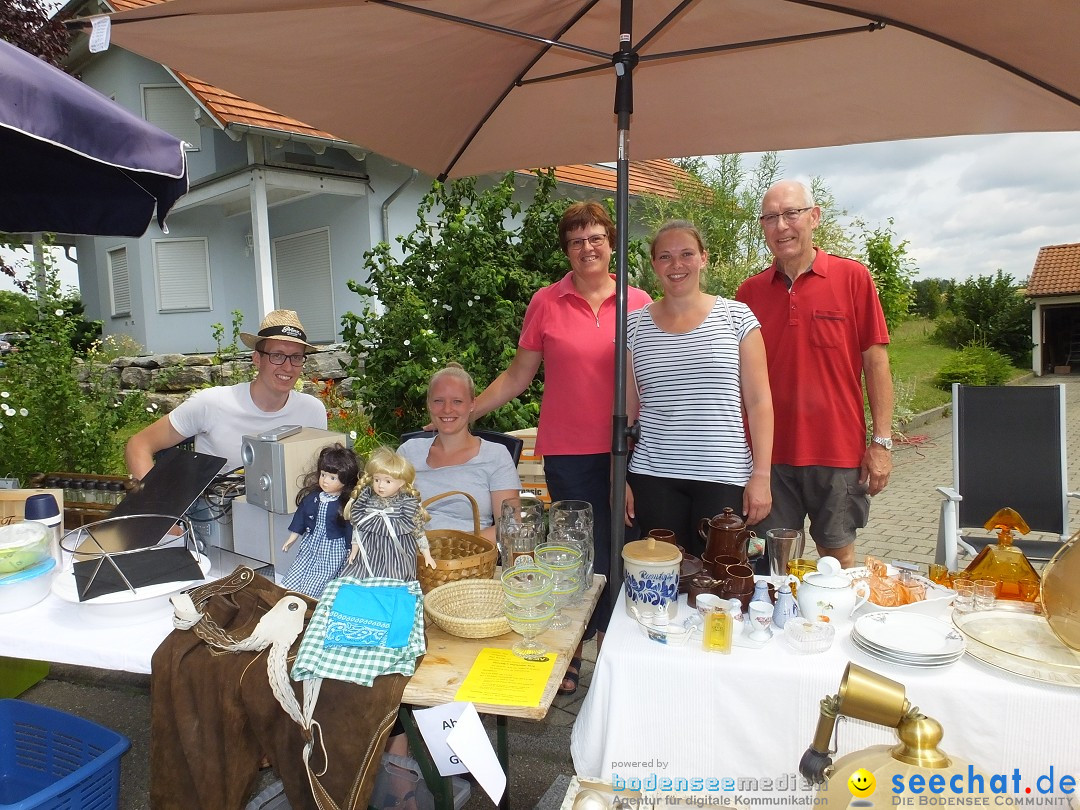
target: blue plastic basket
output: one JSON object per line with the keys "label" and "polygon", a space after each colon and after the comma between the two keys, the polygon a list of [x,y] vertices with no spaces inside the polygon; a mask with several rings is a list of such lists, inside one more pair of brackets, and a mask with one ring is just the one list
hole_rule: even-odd
{"label": "blue plastic basket", "polygon": [[28,810],[35,808],[54,810],[106,810],[118,808],[120,758],[131,746],[126,737],[95,723],[64,712],[15,699],[2,699],[0,703],[0,810]]}

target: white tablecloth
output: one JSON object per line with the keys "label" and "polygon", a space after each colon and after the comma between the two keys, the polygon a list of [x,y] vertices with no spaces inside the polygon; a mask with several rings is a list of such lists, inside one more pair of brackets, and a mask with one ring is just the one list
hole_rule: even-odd
{"label": "white tablecloth", "polygon": [[[151,673],[151,657],[161,642],[172,630],[172,608],[165,596],[141,608],[118,616],[116,612],[68,602],[50,592],[44,601],[25,609],[9,613],[0,613],[0,655],[138,673]],[[208,581],[230,574],[237,565],[251,563],[249,559],[218,549],[210,549],[211,568],[207,577]]]}
{"label": "white tablecloth", "polygon": [[[991,668],[967,656],[945,669],[917,669],[890,664],[860,652],[842,629],[830,650],[818,655],[798,655],[778,636],[761,649],[735,648],[730,655],[702,652],[698,634],[684,647],[665,646],[647,638],[619,602],[607,632],[590,687],[573,728],[571,750],[577,773],[584,777],[645,779],[649,777],[795,779],[801,756],[813,739],[821,698],[837,693],[848,660],[905,685],[908,700],[945,727],[941,750],[973,763],[986,774],[1011,774],[1018,767],[1025,787],[1054,767],[1055,782],[1066,773],[1080,780],[1080,689],[1039,683]],[[874,744],[896,744],[895,731],[856,720],[841,720],[835,759]],[[679,620],[692,614],[682,596]]]}

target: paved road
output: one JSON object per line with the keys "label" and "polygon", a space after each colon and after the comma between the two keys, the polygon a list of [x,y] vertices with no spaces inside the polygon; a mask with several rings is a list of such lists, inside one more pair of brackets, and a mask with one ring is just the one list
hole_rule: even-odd
{"label": "paved road", "polygon": [[[910,428],[906,440],[894,452],[894,470],[889,487],[874,499],[869,526],[860,533],[859,554],[872,553],[888,560],[901,559],[924,563],[932,561],[935,547],[940,498],[934,488],[952,482],[950,420],[947,414]],[[54,667],[52,677],[29,690],[23,697],[95,720],[132,738],[133,746],[122,762],[121,810],[143,810],[148,807],[149,699],[148,678],[69,667]],[[511,794],[516,807],[532,808],[559,776],[574,773],[569,754],[570,730],[591,676],[596,647],[587,644],[580,692],[572,697],[558,699],[544,722],[510,720],[512,761]],[[1072,377],[1029,378],[1018,384],[1066,383],[1069,477],[1073,488],[1080,488],[1080,374]],[[489,808],[491,803],[475,788],[466,810]],[[1072,525],[1080,525],[1080,500],[1071,502]]]}

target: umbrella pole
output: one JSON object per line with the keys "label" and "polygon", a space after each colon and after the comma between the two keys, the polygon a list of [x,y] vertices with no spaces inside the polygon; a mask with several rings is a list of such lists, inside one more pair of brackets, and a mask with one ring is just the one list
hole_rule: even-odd
{"label": "umbrella pole", "polygon": [[611,609],[615,608],[623,578],[622,551],[624,539],[625,490],[629,432],[626,408],[626,380],[629,204],[629,136],[630,120],[633,108],[632,72],[639,58],[632,50],[631,39],[633,8],[632,0],[622,0],[621,9],[619,50],[612,57],[616,75],[615,110],[618,128],[616,213],[617,233],[616,258],[616,317],[612,446],[610,563],[608,596]]}

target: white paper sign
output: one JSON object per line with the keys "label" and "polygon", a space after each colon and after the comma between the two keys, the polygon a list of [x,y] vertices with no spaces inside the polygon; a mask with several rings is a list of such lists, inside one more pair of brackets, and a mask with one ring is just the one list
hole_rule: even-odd
{"label": "white paper sign", "polygon": [[454,729],[461,714],[471,704],[464,702],[454,702],[426,709],[414,709],[413,714],[420,732],[427,746],[430,755],[441,776],[446,776],[468,772],[468,768],[464,765],[447,743],[447,736]]}
{"label": "white paper sign", "polygon": [[500,764],[474,705],[469,703],[461,714],[454,729],[448,734],[447,741],[450,747],[466,767],[495,804],[499,803],[506,788],[507,778]]}
{"label": "white paper sign", "polygon": [[91,53],[97,53],[102,52],[108,49],[110,43],[111,33],[111,19],[107,16],[96,16],[91,19],[92,28],[89,43],[89,49]]}

